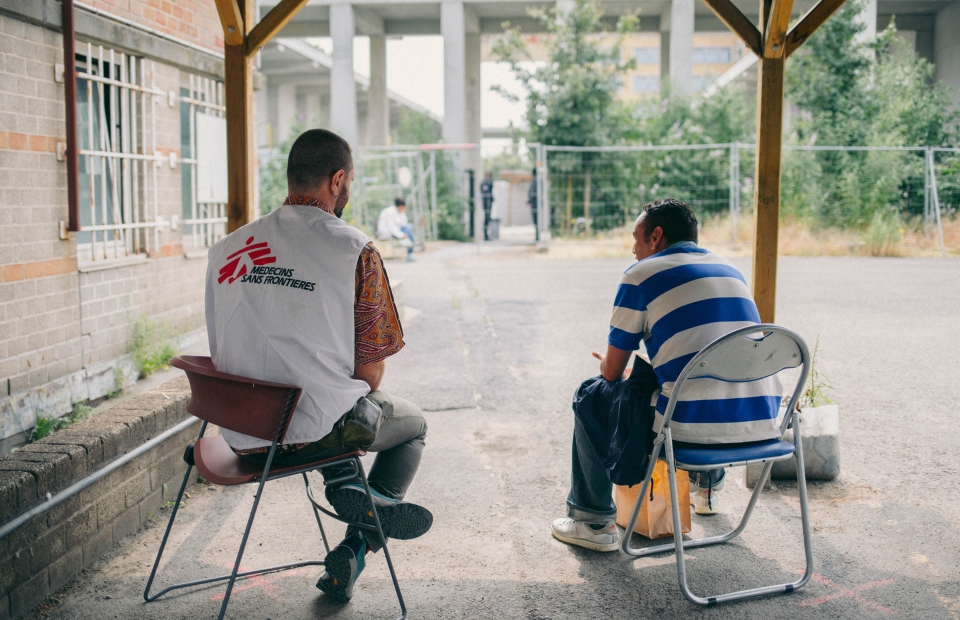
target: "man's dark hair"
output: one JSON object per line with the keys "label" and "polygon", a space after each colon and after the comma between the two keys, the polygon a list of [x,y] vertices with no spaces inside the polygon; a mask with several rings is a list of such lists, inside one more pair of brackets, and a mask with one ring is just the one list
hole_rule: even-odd
{"label": "man's dark hair", "polygon": [[698,239],[698,226],[696,217],[688,205],[675,199],[664,199],[655,201],[644,206],[643,211],[646,214],[644,218],[644,236],[648,237],[657,226],[662,228],[664,236],[668,244],[672,244],[684,241],[691,241],[696,243]]}
{"label": "man's dark hair", "polygon": [[396,197],[394,201],[396,207],[402,206],[406,206],[405,199],[402,197]]}
{"label": "man's dark hair", "polygon": [[311,129],[301,134],[292,145],[288,158],[287,175],[288,185],[292,188],[302,189],[319,187],[341,169],[349,173],[352,168],[352,156],[349,144],[342,138],[333,132],[322,129]]}

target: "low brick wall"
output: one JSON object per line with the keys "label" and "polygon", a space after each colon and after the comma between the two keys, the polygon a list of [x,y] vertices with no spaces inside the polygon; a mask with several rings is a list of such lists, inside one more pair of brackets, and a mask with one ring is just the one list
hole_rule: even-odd
{"label": "low brick wall", "polygon": [[[139,530],[147,521],[149,513],[157,513],[164,502],[174,498],[184,474],[183,450],[199,431],[199,422],[145,453],[78,494],[34,518],[0,541],[0,620],[22,617],[94,562],[113,551],[119,541]],[[187,418],[186,406],[190,392],[185,376],[165,383],[157,389],[125,400],[93,418],[71,426],[0,459],[0,524],[6,523],[106,465]]]}

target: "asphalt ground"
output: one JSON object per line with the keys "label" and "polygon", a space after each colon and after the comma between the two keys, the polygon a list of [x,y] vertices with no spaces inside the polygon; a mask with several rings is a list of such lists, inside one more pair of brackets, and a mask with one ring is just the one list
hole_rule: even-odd
{"label": "asphalt ground", "polygon": [[[815,566],[815,577],[798,593],[699,609],[680,596],[673,555],[636,560],[617,553],[601,554],[565,545],[550,537],[550,520],[564,514],[573,419],[569,401],[578,382],[598,372],[590,351],[604,348],[613,293],[628,259],[554,260],[522,247],[451,246],[421,256],[416,264],[389,263],[390,277],[405,280],[409,315],[405,327],[406,348],[388,362],[384,389],[421,405],[430,424],[423,464],[407,498],[431,508],[435,516],[434,528],[421,539],[390,543],[411,618],[960,618],[960,516],[957,511],[960,434],[956,420],[960,402],[960,262],[952,259],[781,258],[777,321],[800,332],[812,345],[819,336],[819,363],[832,383],[841,414],[842,473],[838,481],[809,483]],[[142,591],[165,525],[166,512],[119,551],[61,591],[37,618],[213,618],[219,607],[223,586],[206,587],[143,604]],[[797,484],[778,483],[762,497],[746,532],[733,543],[688,553],[690,587],[701,595],[795,579],[803,564]],[[371,556],[349,605],[332,604],[313,587],[322,569],[312,567],[245,580],[234,589],[229,618],[394,618],[397,605],[382,556]],[[195,485],[175,528],[157,584],[228,572],[252,501],[254,488]],[[244,562],[246,568],[322,557],[322,544],[299,480],[268,484]],[[693,537],[732,528],[748,498],[737,468],[722,495],[722,515],[693,518]],[[333,539],[343,529],[327,519]],[[749,277],[748,259],[734,260]]]}

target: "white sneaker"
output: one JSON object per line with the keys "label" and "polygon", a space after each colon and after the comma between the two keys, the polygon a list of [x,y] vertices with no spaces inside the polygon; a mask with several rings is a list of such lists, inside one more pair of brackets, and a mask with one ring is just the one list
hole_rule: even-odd
{"label": "white sneaker", "polygon": [[558,518],[552,522],[552,533],[554,537],[565,543],[579,546],[596,551],[605,552],[616,551],[620,545],[617,527],[614,521],[607,522],[602,530],[594,530],[587,522],[579,521],[569,518]]}
{"label": "white sneaker", "polygon": [[718,492],[715,488],[708,490],[703,490],[695,491],[690,494],[690,499],[696,513],[700,515],[710,515],[718,513]]}

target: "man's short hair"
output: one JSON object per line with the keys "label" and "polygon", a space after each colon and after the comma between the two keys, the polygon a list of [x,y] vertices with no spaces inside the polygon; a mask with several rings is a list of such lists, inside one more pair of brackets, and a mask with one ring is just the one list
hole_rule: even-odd
{"label": "man's short hair", "polygon": [[352,168],[352,158],[351,149],[346,140],[331,131],[320,129],[312,129],[304,132],[296,140],[292,146],[288,157],[287,176],[288,185],[293,188],[318,188],[340,170],[350,172]]}
{"label": "man's short hair", "polygon": [[396,207],[402,206],[406,206],[405,199],[402,197],[396,197],[394,201]]}
{"label": "man's short hair", "polygon": [[696,243],[698,239],[698,225],[696,217],[688,205],[678,200],[672,199],[664,199],[655,201],[644,206],[643,211],[646,214],[644,218],[644,235],[648,236],[658,226],[662,228],[664,236],[668,244],[672,244],[684,241],[691,241]]}

